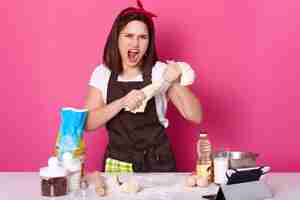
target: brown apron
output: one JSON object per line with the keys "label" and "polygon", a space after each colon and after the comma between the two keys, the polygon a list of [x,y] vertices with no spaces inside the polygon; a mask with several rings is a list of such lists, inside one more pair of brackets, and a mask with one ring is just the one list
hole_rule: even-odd
{"label": "brown apron", "polygon": [[[108,157],[118,160],[128,162],[133,164],[133,170],[136,172],[161,172],[176,171],[175,160],[170,145],[169,140],[165,132],[165,128],[160,122],[157,116],[155,102],[154,98],[151,98],[148,102],[144,113],[136,113],[136,114],[122,110],[106,124],[109,135],[109,140],[104,159]],[[151,73],[143,73],[143,81],[125,82],[121,82],[117,81],[117,73],[112,72],[108,85],[107,99],[107,103],[109,103],[124,96],[134,89],[140,89],[151,83]]]}

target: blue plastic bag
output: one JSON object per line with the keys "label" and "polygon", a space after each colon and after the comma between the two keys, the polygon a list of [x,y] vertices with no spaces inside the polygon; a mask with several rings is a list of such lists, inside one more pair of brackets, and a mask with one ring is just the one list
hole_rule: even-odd
{"label": "blue plastic bag", "polygon": [[62,156],[65,152],[71,152],[75,157],[76,155],[75,151],[84,151],[80,148],[84,148],[83,139],[83,134],[86,121],[87,117],[87,109],[77,109],[69,107],[65,107],[60,110],[60,115],[61,119],[59,131],[56,142],[56,153],[59,159],[61,160]]}

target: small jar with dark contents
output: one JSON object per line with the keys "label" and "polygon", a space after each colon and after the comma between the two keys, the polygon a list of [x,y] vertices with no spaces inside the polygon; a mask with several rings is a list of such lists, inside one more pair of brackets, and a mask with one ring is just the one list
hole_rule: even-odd
{"label": "small jar with dark contents", "polygon": [[59,160],[55,157],[51,157],[48,162],[48,167],[44,167],[40,169],[41,187],[41,192],[42,196],[53,197],[58,196],[62,196],[67,194],[68,189],[67,176],[67,172],[64,168],[59,165]]}

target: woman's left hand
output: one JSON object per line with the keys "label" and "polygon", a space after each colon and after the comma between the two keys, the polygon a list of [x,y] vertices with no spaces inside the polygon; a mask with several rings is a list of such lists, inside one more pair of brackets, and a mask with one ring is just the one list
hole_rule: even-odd
{"label": "woman's left hand", "polygon": [[164,80],[168,81],[168,82],[172,83],[179,80],[182,73],[180,68],[179,64],[173,61],[167,61],[167,67],[164,72],[163,76]]}

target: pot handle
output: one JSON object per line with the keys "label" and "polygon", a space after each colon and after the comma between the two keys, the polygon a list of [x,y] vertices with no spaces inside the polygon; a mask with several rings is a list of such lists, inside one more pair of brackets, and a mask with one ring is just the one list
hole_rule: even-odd
{"label": "pot handle", "polygon": [[233,168],[232,169],[228,169],[225,174],[226,174],[227,179],[229,179],[231,175],[237,172],[238,172],[238,170]]}
{"label": "pot handle", "polygon": [[262,175],[264,175],[270,172],[271,171],[271,167],[269,166],[264,166],[260,168],[262,172]]}

